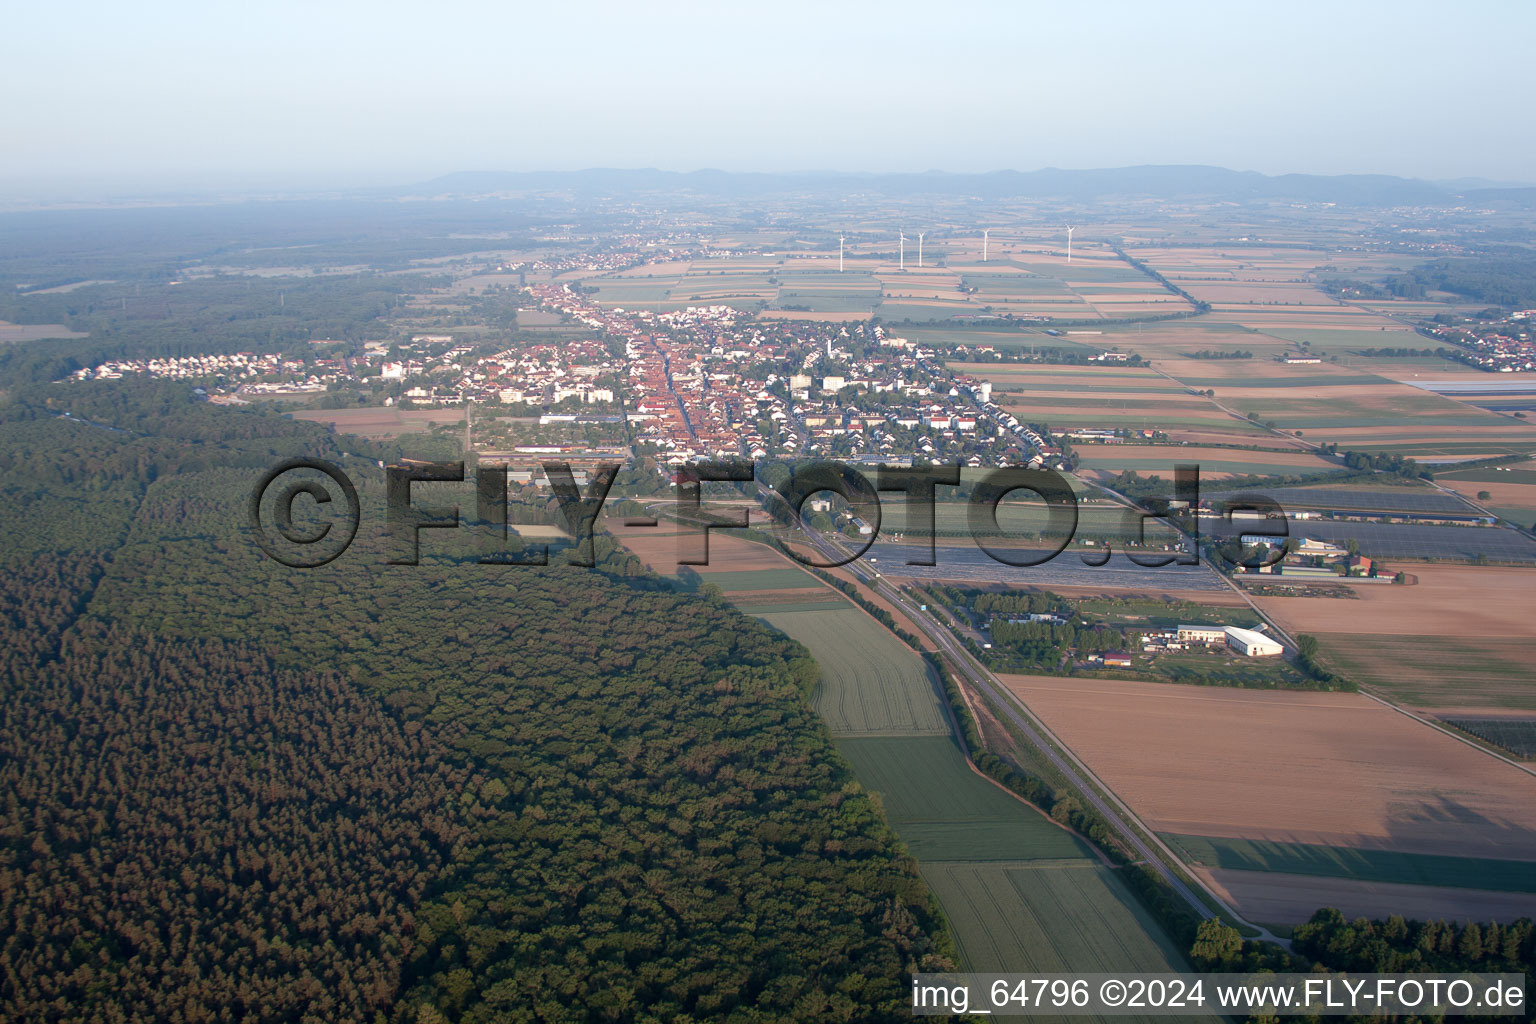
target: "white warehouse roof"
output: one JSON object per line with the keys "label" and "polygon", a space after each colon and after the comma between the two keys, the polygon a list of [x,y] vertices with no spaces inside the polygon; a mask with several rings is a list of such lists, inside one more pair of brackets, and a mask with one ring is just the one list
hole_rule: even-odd
{"label": "white warehouse roof", "polygon": [[1248,654],[1280,654],[1283,650],[1283,645],[1271,637],[1256,631],[1227,625],[1225,632],[1229,641],[1245,650]]}

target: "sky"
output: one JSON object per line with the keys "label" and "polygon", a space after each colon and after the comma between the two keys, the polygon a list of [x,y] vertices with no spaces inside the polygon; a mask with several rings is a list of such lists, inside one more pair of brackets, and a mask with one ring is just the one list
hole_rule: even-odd
{"label": "sky", "polygon": [[1536,80],[1529,70],[1528,40],[1536,37],[1536,4],[1520,0],[1449,5],[1442,2],[1120,3],[831,2],[685,3],[656,0],[549,4],[317,0],[307,3],[78,2],[12,3],[4,15],[8,44],[0,76],[0,194],[236,187],[317,188],[403,184],[457,171],[651,167],[667,169],[902,171],[1112,167],[1156,163],[1209,164],[1268,173],[1387,173],[1411,177],[1536,182],[1536,134],[1529,130]]}

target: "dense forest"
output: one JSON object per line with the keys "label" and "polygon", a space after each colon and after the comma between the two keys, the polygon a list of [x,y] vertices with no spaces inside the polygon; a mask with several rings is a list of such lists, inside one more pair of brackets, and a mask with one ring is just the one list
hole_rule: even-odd
{"label": "dense forest", "polygon": [[176,282],[157,281],[131,286],[116,284],[89,285],[69,292],[45,294],[0,294],[0,320],[24,323],[57,323],[90,337],[52,340],[44,344],[0,346],[0,374],[10,381],[56,381],[79,369],[115,359],[172,358],[199,354],[272,353],[301,359],[313,354],[311,341],[328,340],[350,344],[381,335],[380,317],[410,294],[447,281],[422,275],[352,274],[330,277],[269,279],[251,276],[221,275]]}
{"label": "dense forest", "polygon": [[[953,955],[929,892],[807,703],[816,670],[801,647],[711,597],[676,594],[601,535],[596,569],[475,566],[428,534],[421,566],[387,566],[378,459],[399,453],[347,439],[258,410],[212,408],[176,386],[16,387],[0,410],[0,518],[8,544],[0,607],[8,626],[0,732],[0,1015],[9,1020],[683,1020],[891,1019],[904,1014],[906,971],[952,966]],[[321,570],[290,570],[264,559],[249,538],[244,509],[252,483],[279,455],[332,458],[358,481],[365,517],[354,549]]]}
{"label": "dense forest", "polygon": [[1536,973],[1536,930],[1528,917],[1507,924],[1466,922],[1461,925],[1443,921],[1407,921],[1399,915],[1380,922],[1361,918],[1349,921],[1337,909],[1323,909],[1295,931],[1295,952],[1335,971],[1409,973],[1425,971]]}
{"label": "dense forest", "polygon": [[1525,308],[1536,306],[1536,254],[1512,252],[1508,254],[1437,260],[1385,280],[1382,285],[1393,297],[1422,298],[1431,291],[1449,292],[1492,305]]}

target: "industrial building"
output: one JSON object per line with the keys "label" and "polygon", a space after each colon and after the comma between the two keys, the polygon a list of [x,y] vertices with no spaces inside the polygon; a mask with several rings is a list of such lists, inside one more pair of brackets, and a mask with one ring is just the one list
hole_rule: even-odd
{"label": "industrial building", "polygon": [[1283,645],[1266,635],[1256,631],[1227,625],[1224,629],[1227,645],[1232,649],[1249,657],[1277,656],[1283,653]]}
{"label": "industrial building", "polygon": [[1180,624],[1177,629],[1177,639],[1182,643],[1195,643],[1216,644],[1224,642],[1227,638],[1225,628],[1221,626],[1212,626]]}

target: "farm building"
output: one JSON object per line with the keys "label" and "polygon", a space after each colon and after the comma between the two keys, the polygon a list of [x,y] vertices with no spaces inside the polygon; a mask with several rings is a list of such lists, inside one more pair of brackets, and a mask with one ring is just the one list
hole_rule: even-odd
{"label": "farm building", "polygon": [[1177,639],[1185,643],[1201,643],[1214,644],[1223,642],[1226,638],[1225,628],[1221,626],[1211,626],[1182,624],[1178,626]]}
{"label": "farm building", "polygon": [[1103,664],[1107,667],[1117,667],[1130,668],[1133,664],[1133,660],[1131,654],[1120,652],[1110,652],[1103,655]]}
{"label": "farm building", "polygon": [[1265,634],[1252,630],[1228,626],[1224,630],[1226,641],[1229,647],[1249,657],[1275,656],[1283,653],[1283,646]]}

